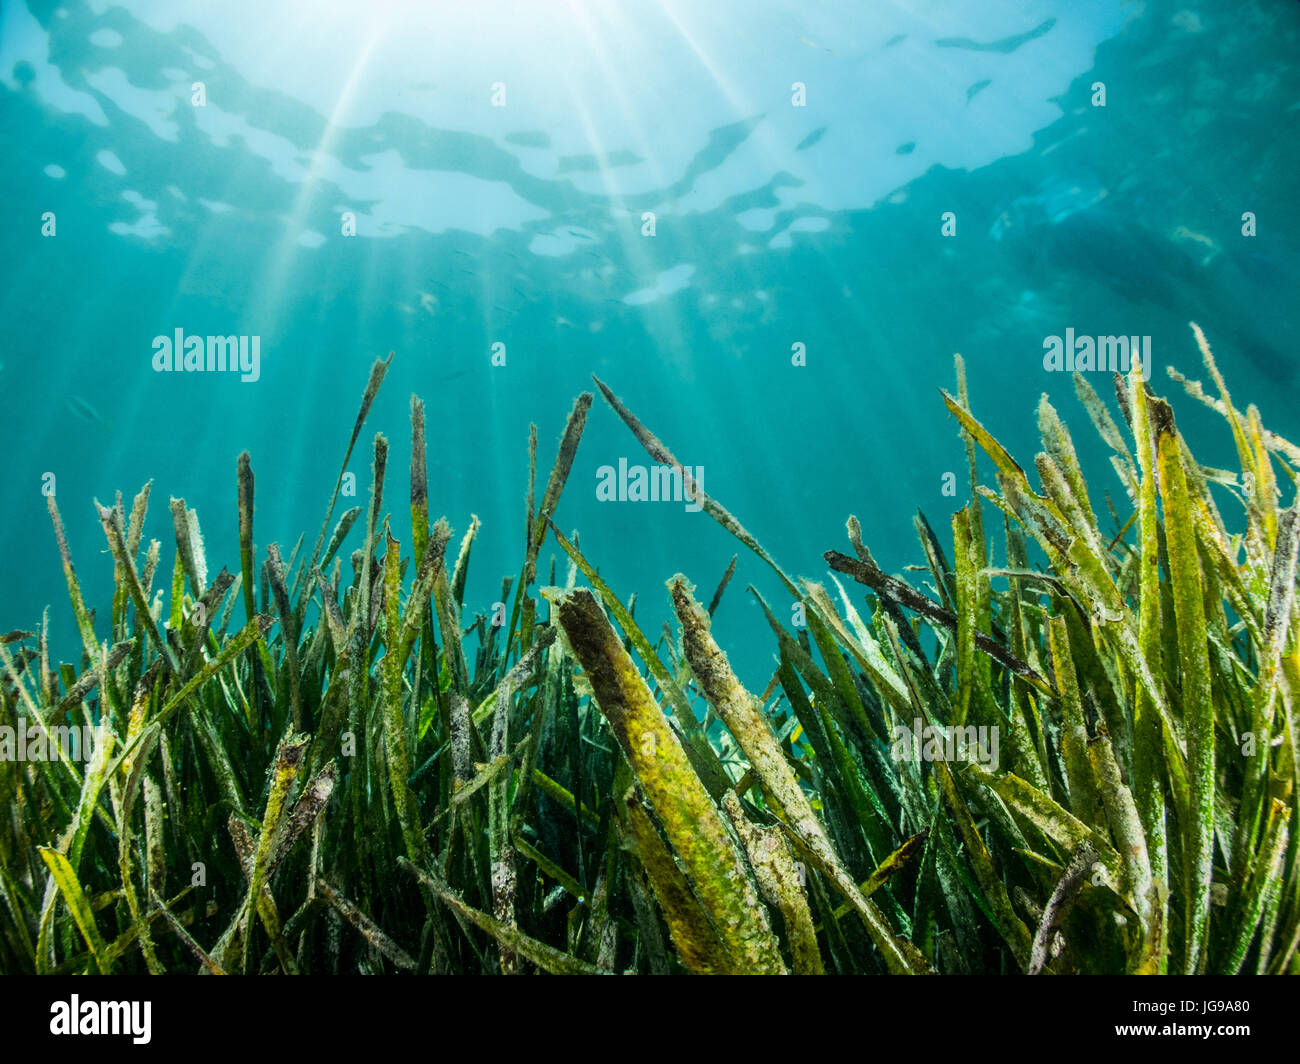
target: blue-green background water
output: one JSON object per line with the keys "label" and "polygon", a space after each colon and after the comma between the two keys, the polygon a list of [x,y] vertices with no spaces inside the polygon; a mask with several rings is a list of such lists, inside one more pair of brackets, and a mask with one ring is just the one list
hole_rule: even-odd
{"label": "blue-green background water", "polygon": [[[319,527],[371,360],[396,355],[351,466],[364,504],[373,431],[392,441],[387,496],[405,542],[410,394],[427,401],[431,508],[461,530],[481,518],[466,607],[485,611],[521,559],[528,423],[538,423],[542,479],[572,399],[598,373],[790,571],[824,580],[823,550],[846,549],[844,518],[856,512],[877,559],[891,571],[920,560],[911,515],[921,507],[941,534],[966,496],[963,446],[937,392],[953,385],[952,353],[965,356],[975,411],[1026,465],[1036,451],[1034,403],[1047,390],[1073,429],[1098,488],[1125,502],[1065,375],[1043,371],[1043,338],[1064,333],[1151,335],[1159,390],[1168,364],[1201,375],[1187,320],[1204,325],[1238,399],[1258,402],[1267,425],[1293,439],[1300,431],[1295,364],[1300,6],[1293,3],[1126,3],[1044,0],[1011,3],[535,2],[50,2],[5,0],[0,15],[0,286],[1,628],[34,626],[47,603],[66,658],[78,647],[41,485],[52,471],[73,554],[92,603],[106,606],[112,571],[91,502],[155,481],[147,536],[172,544],[169,495],[198,510],[211,570],[238,566],[234,458],[248,448],[257,478],[256,543],[290,545]],[[654,632],[668,615],[662,581],[681,570],[709,593],[738,548],[739,573],[718,614],[718,636],[755,686],[770,674],[772,644],[746,583],[783,602],[771,575],[705,515],[671,503],[598,502],[596,468],[649,459],[598,399],[557,517]],[[152,371],[153,337],[185,334],[260,336],[261,379]],[[1182,400],[1179,418],[1205,461],[1230,463],[1229,442],[1215,417]],[[958,473],[957,497],[940,494],[947,471]],[[1242,236],[1242,213],[1256,215],[1258,236]],[[790,365],[794,343],[806,345],[807,366]],[[356,215],[356,236],[342,235],[342,212]],[[495,342],[506,344],[506,366],[490,365]]]}

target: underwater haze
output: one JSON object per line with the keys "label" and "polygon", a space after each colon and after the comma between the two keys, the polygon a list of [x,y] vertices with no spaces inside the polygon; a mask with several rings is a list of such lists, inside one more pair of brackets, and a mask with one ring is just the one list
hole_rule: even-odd
{"label": "underwater haze", "polygon": [[[843,546],[848,513],[884,570],[923,562],[912,521],[919,508],[938,529],[969,499],[965,446],[938,390],[954,390],[953,353],[964,356],[972,406],[1012,454],[1036,451],[1030,412],[1043,391],[1073,420],[1074,367],[1107,395],[1110,371],[1074,364],[1075,338],[1130,337],[1162,386],[1169,366],[1200,375],[1189,320],[1205,328],[1227,381],[1283,436],[1300,433],[1297,367],[1300,4],[1276,2],[724,2],[576,0],[407,4],[397,0],[192,3],[5,0],[0,11],[0,197],[4,201],[0,435],[8,472],[0,486],[1,628],[35,628],[48,605],[58,658],[79,653],[45,495],[55,492],[88,603],[106,616],[114,575],[95,508],[152,480],[154,498],[182,497],[200,516],[210,568],[239,568],[235,457],[248,449],[257,479],[256,556],[319,528],[372,361],[395,354],[350,465],[360,506],[370,492],[370,435],[388,436],[396,513],[409,454],[409,396],[426,401],[430,507],[461,535],[479,518],[465,614],[488,613],[524,544],[529,426],[536,423],[543,476],[574,398],[599,376],[788,571],[829,583],[822,552]],[[664,581],[681,571],[706,601],[736,551],[735,540],[689,500],[639,500],[635,468],[652,460],[598,397],[556,518],[651,634],[671,615]],[[771,639],[748,583],[777,607],[788,598],[760,560],[744,554],[718,613],[717,636],[748,685],[761,690],[775,666]],[[1209,463],[1234,452],[1214,414],[1189,403],[1181,427]],[[218,348],[238,369],[185,369],[185,340],[244,338]],[[1124,496],[1101,447],[1082,455],[1089,481]],[[155,504],[144,537],[171,540],[169,514]]]}

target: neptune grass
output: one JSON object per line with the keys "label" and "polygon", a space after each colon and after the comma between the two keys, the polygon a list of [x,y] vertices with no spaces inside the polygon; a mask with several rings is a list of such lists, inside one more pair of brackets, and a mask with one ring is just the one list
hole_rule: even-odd
{"label": "neptune grass", "polygon": [[[593,399],[578,398],[537,504],[537,430],[530,432],[527,513],[517,575],[502,582],[511,610],[473,615],[463,596],[478,522],[459,534],[429,516],[422,403],[411,401],[410,549],[393,535],[386,438],[373,439],[370,502],[335,519],[338,484],[311,550],[254,549],[252,457],[238,459],[239,571],[211,574],[197,514],[172,499],[175,553],[142,538],[150,491],[98,508],[116,588],[104,613],[87,606],[53,497],[49,507],[81,645],[78,661],[54,664],[47,626],[0,635],[0,727],[80,727],[94,738],[84,759],[53,743],[47,760],[0,759],[0,949],[3,972],[703,972],[1300,972],[1300,874],[1292,822],[1297,804],[1295,582],[1300,523],[1293,500],[1300,450],[1236,407],[1199,329],[1196,334],[1215,392],[1172,372],[1191,397],[1225,417],[1240,468],[1216,471],[1197,464],[1166,402],[1137,374],[1114,378],[1114,408],[1076,376],[1081,409],[1110,451],[1124,497],[1103,529],[1064,417],[1044,399],[1037,485],[971,411],[960,359],[956,395],[944,395],[967,446],[971,499],[953,518],[947,543],[919,516],[923,586],[880,571],[851,517],[848,552],[826,551],[829,584],[789,575],[725,507],[692,484],[702,508],[775,572],[807,622],[792,631],[752,587],[772,626],[776,673],[761,695],[744,689],[711,619],[738,566],[734,559],[705,610],[684,575],[668,582],[678,630],[652,643],[626,602],[553,521]],[[921,728],[938,737],[1000,729],[999,759],[902,756],[897,736]],[[656,462],[681,469],[667,447],[599,380],[601,394]],[[375,363],[344,453],[340,482],[389,363]],[[569,563],[539,587],[536,567],[549,536]]]}

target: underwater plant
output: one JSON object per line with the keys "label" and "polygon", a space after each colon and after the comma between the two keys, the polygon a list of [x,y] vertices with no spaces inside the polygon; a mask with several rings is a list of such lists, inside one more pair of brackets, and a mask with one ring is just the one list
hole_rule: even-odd
{"label": "underwater plant", "polygon": [[[923,515],[916,518],[928,587],[882,572],[849,518],[850,554],[826,552],[834,596],[823,583],[791,577],[600,380],[596,387],[655,462],[681,475],[694,501],[774,571],[806,623],[790,629],[752,586],[772,630],[776,669],[765,691],[746,690],[714,634],[711,619],[737,568],[734,560],[705,607],[684,575],[667,582],[677,629],[652,638],[554,518],[594,396],[575,401],[539,502],[536,497],[537,429],[531,431],[523,558],[491,611],[466,618],[465,586],[478,521],[459,539],[429,515],[422,403],[411,399],[410,549],[393,538],[385,437],[374,437],[370,503],[334,517],[344,473],[392,356],[373,365],[324,521],[310,549],[254,548],[254,472],[247,452],[238,460],[239,571],[210,574],[197,518],[181,498],[170,500],[176,544],[168,583],[160,541],[142,542],[151,485],[98,511],[114,567],[114,597],[104,615],[87,608],[54,498],[48,504],[82,649],[78,662],[54,664],[49,622],[0,639],[0,972],[12,972],[1005,973],[1300,972],[1300,886],[1292,821],[1297,801],[1296,503],[1280,508],[1280,482],[1295,486],[1300,450],[1235,406],[1199,328],[1194,330],[1217,396],[1170,370],[1191,396],[1223,415],[1239,455],[1237,472],[1202,467],[1139,369],[1114,379],[1119,421],[1081,375],[1074,386],[1127,496],[1103,531],[1069,431],[1045,396],[1039,407],[1038,486],[970,411],[960,357],[956,395],[943,394],[966,443],[972,501],[953,515],[947,547]],[[549,538],[564,556],[539,584],[538,562]],[[981,452],[995,486],[980,482]]]}

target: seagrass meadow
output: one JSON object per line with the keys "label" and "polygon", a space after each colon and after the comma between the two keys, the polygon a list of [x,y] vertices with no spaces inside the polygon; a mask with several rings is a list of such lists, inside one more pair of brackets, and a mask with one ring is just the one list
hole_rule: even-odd
{"label": "seagrass meadow", "polygon": [[[553,521],[595,394],[577,398],[539,500],[534,429],[522,551],[492,608],[471,615],[464,592],[478,522],[459,535],[429,516],[422,403],[411,399],[410,545],[391,534],[395,477],[384,436],[374,437],[369,503],[337,516],[337,485],[316,539],[255,550],[253,462],[237,462],[238,572],[210,573],[196,513],[171,499],[175,545],[141,541],[150,490],[98,509],[116,582],[112,603],[86,604],[53,496],[48,505],[82,645],[79,660],[58,664],[45,626],[0,637],[5,760],[0,761],[0,969],[8,973],[1300,973],[1300,888],[1294,820],[1297,802],[1296,482],[1300,451],[1234,403],[1199,328],[1194,332],[1212,386],[1171,373],[1188,397],[1220,413],[1240,460],[1236,471],[1201,466],[1178,429],[1171,406],[1135,373],[1116,377],[1110,398],[1076,375],[1077,411],[1108,449],[1119,489],[1086,484],[1065,417],[1043,397],[1035,484],[971,411],[960,358],[955,394],[942,394],[968,449],[971,500],[941,529],[920,516],[916,582],[881,572],[850,516],[846,552],[826,551],[824,582],[789,576],[721,503],[694,487],[706,512],[775,572],[798,611],[710,575],[708,599],[682,574],[666,582],[677,624],[642,632],[634,608]],[[747,691],[733,672],[710,618],[726,594],[755,594],[770,624],[773,673],[765,690]],[[894,735],[917,725],[946,738],[975,729],[1000,736],[1000,758],[899,757]],[[599,380],[597,390],[656,463],[682,468],[664,444]],[[389,363],[374,364],[342,461],[346,469]],[[62,726],[93,729],[89,751],[22,741]]]}

